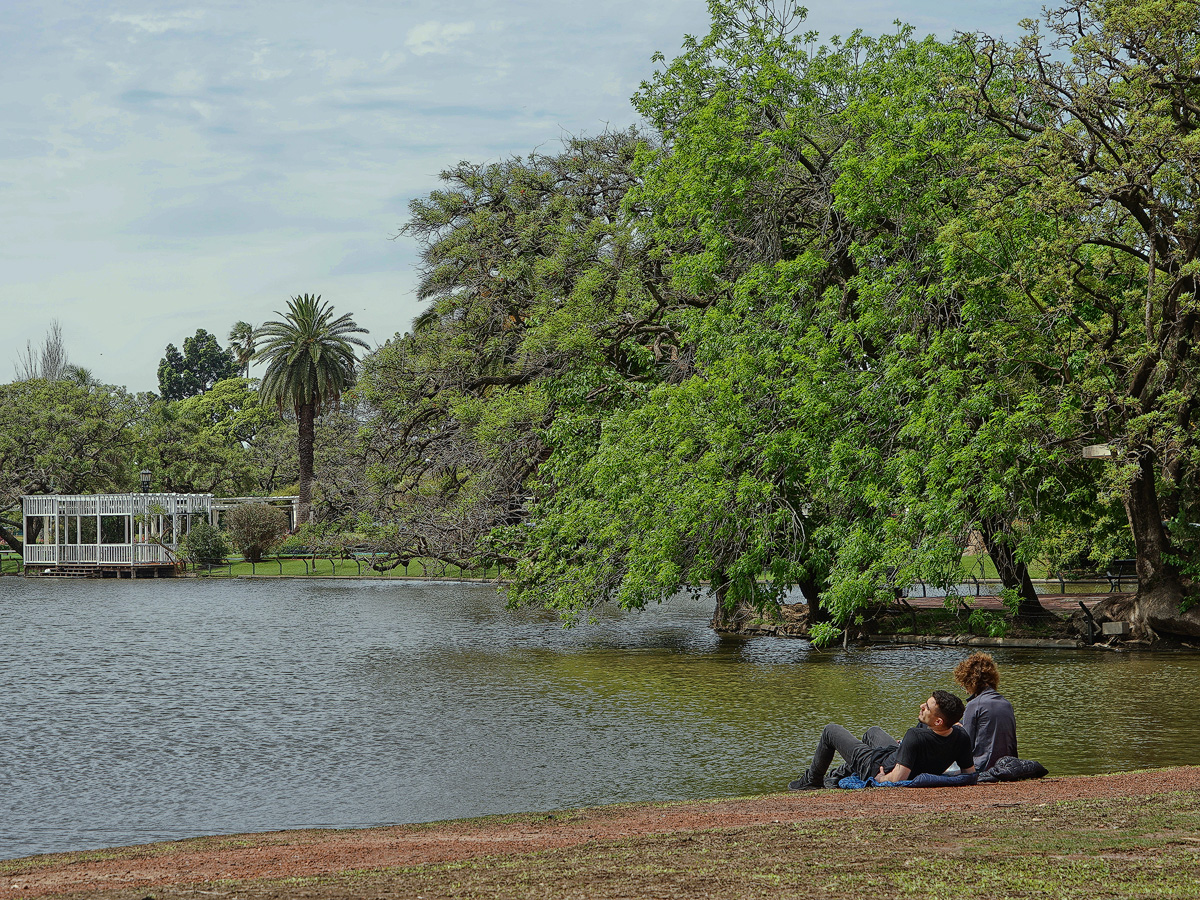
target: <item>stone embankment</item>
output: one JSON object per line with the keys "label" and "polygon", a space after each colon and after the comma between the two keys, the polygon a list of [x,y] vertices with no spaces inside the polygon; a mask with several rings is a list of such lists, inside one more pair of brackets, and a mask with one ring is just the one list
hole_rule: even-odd
{"label": "stone embankment", "polygon": [[[1118,650],[1143,645],[1138,642],[1130,642],[1122,635],[1105,635],[1097,622],[1093,642],[1075,636],[1041,637],[1022,635],[1007,637],[993,637],[966,632],[958,634],[923,634],[901,633],[882,629],[875,634],[863,629],[848,636],[848,644],[899,644],[1032,649],[1079,649]],[[807,607],[802,604],[781,607],[781,617],[777,620],[748,617],[741,621],[736,630],[725,632],[749,636],[807,637]],[[1084,630],[1080,603],[1089,610],[1115,594],[1045,594],[1040,597],[1043,606],[1066,619],[1078,618],[1080,632]],[[992,612],[1000,612],[1004,609],[1000,598],[992,596],[966,597],[972,608]],[[914,610],[935,610],[944,608],[943,598],[939,597],[907,598],[907,605]],[[1196,649],[1183,642],[1171,645],[1186,649]]]}

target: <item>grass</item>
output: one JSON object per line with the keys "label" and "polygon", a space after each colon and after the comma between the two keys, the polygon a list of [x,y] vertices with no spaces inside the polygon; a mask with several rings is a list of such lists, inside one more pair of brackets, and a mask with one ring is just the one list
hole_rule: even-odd
{"label": "grass", "polygon": [[[487,569],[465,569],[433,560],[413,560],[409,565],[379,573],[371,568],[369,558],[364,556],[356,559],[304,558],[297,557],[269,558],[257,564],[239,561],[211,570],[211,576],[267,575],[302,576],[336,575],[341,576],[430,578],[434,577],[496,579],[500,572],[495,566]],[[964,578],[973,577],[983,580],[995,580],[999,577],[990,556],[964,555],[962,569]],[[1030,566],[1031,576],[1036,579],[1046,579],[1045,565]]]}
{"label": "grass", "polygon": [[[667,898],[940,898],[950,899],[1050,897],[1078,900],[1113,898],[1200,898],[1200,797],[1190,792],[1145,797],[1059,802],[1024,808],[908,814],[635,835],[540,852],[505,854],[458,862],[355,871],[320,877],[205,883],[247,900],[390,898],[662,897]],[[154,888],[156,900],[195,897],[198,885]],[[118,891],[91,895],[118,898]]]}
{"label": "grass", "polygon": [[256,563],[240,560],[199,572],[205,577],[272,576],[304,577],[325,576],[383,577],[388,578],[406,577],[415,579],[441,578],[497,579],[498,571],[497,567],[468,569],[431,560],[413,560],[408,565],[380,572],[371,567],[369,558],[340,559],[325,557],[292,557],[276,558],[272,557]]}
{"label": "grass", "polygon": [[[889,820],[854,819],[803,825],[773,825],[642,836],[532,854],[508,855],[457,863],[358,873],[307,881],[304,891],[314,897],[383,896],[412,897],[700,897],[957,898],[1045,896],[1064,898],[1200,897],[1197,833],[1200,828],[1200,808],[1194,794],[1156,799],[1053,804],[1031,817],[1028,810],[981,814],[956,812],[903,816]],[[269,881],[258,888],[239,886],[239,897],[278,896]]]}
{"label": "grass", "polygon": [[[236,577],[244,575],[267,575],[301,577],[328,575],[364,577],[465,578],[495,580],[499,575],[499,570],[494,566],[487,569],[465,569],[433,560],[413,560],[406,566],[382,572],[371,569],[369,557],[362,556],[355,559],[305,558],[298,557],[272,558],[253,564],[242,560],[232,561],[220,567],[215,567],[203,574],[213,577]],[[972,577],[984,580],[994,580],[998,578],[994,563],[988,555],[963,555],[962,570],[964,579]],[[0,550],[0,574],[21,574],[23,562],[18,554]],[[1031,576],[1036,580],[1047,579],[1046,565],[1034,563],[1030,567]]]}
{"label": "grass", "polygon": [[[413,560],[408,565],[381,572],[372,569],[368,557],[350,559],[331,559],[327,557],[307,558],[294,557],[278,558],[270,557],[256,564],[239,559],[200,573],[206,577],[236,577],[246,575],[266,575],[300,577],[327,576],[383,577],[388,578],[405,577],[417,579],[428,578],[463,578],[495,580],[499,574],[497,567],[468,569],[431,560]],[[21,574],[23,568],[21,555],[11,552],[0,552],[0,574]]]}
{"label": "grass", "polygon": [[[998,580],[999,576],[994,563],[990,556],[986,554],[965,554],[962,558],[962,573],[968,577],[972,576],[981,580]],[[1032,580],[1037,581],[1057,581],[1057,574],[1049,571],[1048,567],[1044,561],[1033,561],[1028,566],[1029,573]],[[1075,577],[1108,583],[1102,571],[1088,574],[1081,573]],[[1064,577],[1069,583],[1073,577],[1064,573]]]}

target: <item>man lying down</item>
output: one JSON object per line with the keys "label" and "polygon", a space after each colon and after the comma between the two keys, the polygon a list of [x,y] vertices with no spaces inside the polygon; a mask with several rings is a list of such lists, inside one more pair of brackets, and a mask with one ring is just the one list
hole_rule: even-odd
{"label": "man lying down", "polygon": [[960,698],[950,692],[937,690],[920,706],[917,726],[909,728],[900,743],[879,726],[872,726],[859,741],[846,727],[832,723],[824,727],[810,766],[800,778],[789,783],[789,791],[824,789],[824,778],[836,752],[841,755],[850,770],[864,781],[873,778],[877,782],[905,782],[925,773],[939,775],[956,762],[964,776],[975,773],[971,739],[962,728],[953,727],[963,716],[964,705]]}

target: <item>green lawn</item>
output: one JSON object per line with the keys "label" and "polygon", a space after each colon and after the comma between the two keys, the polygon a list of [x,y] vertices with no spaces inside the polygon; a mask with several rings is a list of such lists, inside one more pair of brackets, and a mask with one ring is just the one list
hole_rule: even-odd
{"label": "green lawn", "polygon": [[498,573],[496,567],[465,570],[453,565],[444,565],[432,560],[414,560],[407,566],[379,572],[371,567],[369,558],[346,559],[308,558],[268,558],[255,564],[242,560],[198,572],[205,577],[272,576],[310,577],[315,576],[407,577],[416,579],[433,577],[495,579]]}
{"label": "green lawn", "polygon": [[[990,556],[986,555],[965,554],[962,559],[962,570],[966,576],[972,576],[981,580],[998,580],[998,575],[995,565]],[[1057,581],[1057,574],[1049,572],[1045,561],[1035,561],[1029,565],[1030,577],[1035,581],[1046,580]],[[1082,578],[1086,580],[1105,580],[1104,571],[1094,573],[1080,574],[1074,577]],[[1073,576],[1063,575],[1067,581],[1071,581]]]}
{"label": "green lawn", "polygon": [[[494,579],[499,575],[497,568],[463,570],[456,566],[442,564],[432,560],[414,560],[408,566],[380,572],[371,568],[369,558],[364,556],[356,559],[302,558],[270,558],[255,564],[238,559],[201,573],[207,577],[235,577],[243,575],[308,576],[335,575],[339,576],[431,578],[436,577]],[[968,554],[963,556],[962,567],[964,578],[973,577],[982,580],[996,580],[998,576],[993,562],[989,556]],[[0,552],[0,574],[18,574],[22,571],[21,556],[10,551]],[[1030,566],[1031,577],[1035,580],[1048,579],[1045,563],[1036,563]],[[1056,580],[1052,574],[1048,580]]]}

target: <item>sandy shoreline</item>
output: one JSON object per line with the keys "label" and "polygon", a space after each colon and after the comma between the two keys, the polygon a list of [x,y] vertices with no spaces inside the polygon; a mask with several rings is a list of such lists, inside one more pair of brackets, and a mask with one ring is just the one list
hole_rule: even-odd
{"label": "sandy shoreline", "polygon": [[505,854],[521,854],[652,835],[853,818],[935,813],[940,810],[979,811],[1043,807],[1064,800],[1127,798],[1170,792],[1200,792],[1200,767],[1185,767],[1149,772],[1091,776],[1049,777],[1039,781],[938,789],[884,789],[773,794],[732,799],[662,804],[633,804],[541,814],[536,813],[429,824],[346,830],[303,830],[202,838],[101,851],[49,855],[0,862],[0,899],[58,894],[144,896],[156,887],[250,880],[329,876],[345,872],[455,862]]}

